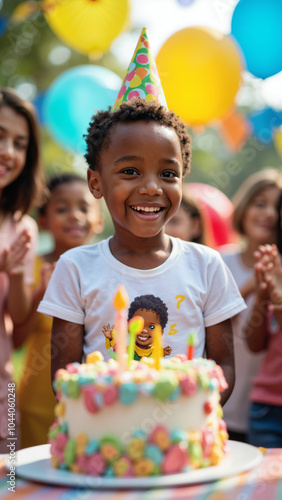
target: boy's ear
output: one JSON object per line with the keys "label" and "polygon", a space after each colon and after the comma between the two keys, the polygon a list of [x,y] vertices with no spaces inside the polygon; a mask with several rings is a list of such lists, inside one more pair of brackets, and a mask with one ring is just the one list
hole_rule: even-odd
{"label": "boy's ear", "polygon": [[89,190],[96,199],[101,199],[103,196],[103,194],[101,186],[101,177],[99,171],[90,169],[88,169],[87,174]]}

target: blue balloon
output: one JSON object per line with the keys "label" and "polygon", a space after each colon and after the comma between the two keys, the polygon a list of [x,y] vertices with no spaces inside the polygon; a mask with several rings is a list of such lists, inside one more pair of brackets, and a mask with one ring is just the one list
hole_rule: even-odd
{"label": "blue balloon", "polygon": [[46,94],[43,105],[44,122],[54,140],[64,147],[73,151],[84,154],[86,150],[86,145],[82,134],[86,134],[89,123],[93,114],[98,110],[104,110],[113,105],[122,83],[121,79],[114,73],[108,69],[100,66],[90,65],[84,65],[75,67],[61,74],[52,84]]}
{"label": "blue balloon", "polygon": [[257,140],[264,144],[268,144],[272,142],[273,138],[274,131],[281,126],[282,122],[282,112],[277,111],[271,108],[265,108],[264,110],[252,113],[248,117],[253,129],[253,136],[257,138]]}
{"label": "blue balloon", "polygon": [[282,70],[282,4],[282,0],[239,0],[234,10],[231,25],[231,31],[241,48],[246,61],[247,70],[255,76],[264,79],[274,75]]}
{"label": "blue balloon", "polygon": [[39,92],[36,97],[33,101],[33,104],[36,109],[37,114],[39,122],[41,125],[45,125],[44,122],[44,103],[46,95],[45,92]]}
{"label": "blue balloon", "polygon": [[2,15],[0,15],[0,36],[1,36],[6,32],[8,25],[8,19]]}

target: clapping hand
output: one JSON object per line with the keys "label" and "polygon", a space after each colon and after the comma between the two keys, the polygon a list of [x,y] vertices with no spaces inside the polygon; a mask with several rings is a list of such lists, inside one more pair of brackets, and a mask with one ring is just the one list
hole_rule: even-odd
{"label": "clapping hand", "polygon": [[31,235],[27,230],[23,230],[16,239],[11,245],[5,245],[0,252],[0,272],[5,272],[11,275],[19,274],[23,272],[24,266],[24,259],[28,250],[29,250],[30,246]]}
{"label": "clapping hand", "polygon": [[278,311],[282,311],[282,262],[276,245],[267,245],[259,247],[256,257],[258,261],[255,265],[256,276],[262,293],[267,293],[271,303],[269,307],[270,310]]}

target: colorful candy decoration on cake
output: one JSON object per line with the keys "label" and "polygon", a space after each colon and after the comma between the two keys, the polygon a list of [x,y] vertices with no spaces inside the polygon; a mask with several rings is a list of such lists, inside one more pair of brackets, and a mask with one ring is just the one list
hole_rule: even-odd
{"label": "colorful candy decoration on cake", "polygon": [[151,51],[146,28],[143,28],[134,53],[115,102],[111,111],[115,111],[122,103],[138,97],[142,98],[146,101],[157,101],[164,106],[167,107],[166,101],[158,73],[155,61]]}
{"label": "colorful candy decoration on cake", "polygon": [[[132,360],[126,371],[121,371],[118,362],[112,359],[105,363],[102,354],[97,351],[87,356],[86,364],[72,363],[57,372],[54,385],[59,401],[56,410],[57,420],[50,430],[49,439],[51,446],[52,464],[59,469],[96,476],[121,477],[146,476],[177,473],[197,468],[220,464],[227,450],[227,434],[225,422],[221,419],[222,411],[218,399],[211,399],[209,395],[224,391],[227,386],[222,370],[214,361],[203,359],[188,361],[185,355],[159,359],[159,370],[155,365],[155,359],[143,357],[140,362]],[[168,427],[166,422],[156,422],[149,430],[142,427],[129,426],[126,440],[122,434],[116,433],[109,427],[97,437],[89,436],[83,423],[79,421],[82,430],[75,435],[71,434],[71,424],[66,417],[68,404],[78,401],[82,411],[91,417],[91,433],[96,427],[96,418],[100,418],[100,422],[104,422],[103,410],[109,408],[112,415],[116,415],[117,406],[124,407],[124,418],[139,401],[143,407],[144,399],[152,399],[154,409],[159,401],[162,406],[168,404],[168,410],[178,403],[178,411],[182,412],[183,398],[188,401],[199,393],[204,397],[200,413],[207,424],[201,429],[189,430]],[[209,419],[212,413],[216,416],[216,423]]]}

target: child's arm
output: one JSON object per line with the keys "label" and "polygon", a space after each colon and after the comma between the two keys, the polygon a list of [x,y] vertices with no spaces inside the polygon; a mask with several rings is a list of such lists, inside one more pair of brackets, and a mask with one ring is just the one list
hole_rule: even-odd
{"label": "child's arm", "polygon": [[24,277],[24,258],[30,246],[31,236],[28,230],[23,230],[12,245],[5,247],[0,256],[0,271],[5,271],[9,277],[9,288],[6,303],[6,308],[14,324],[24,322],[30,311],[32,302],[31,295],[31,287],[25,284]]}
{"label": "child's arm", "polygon": [[23,343],[26,339],[33,328],[37,318],[39,314],[37,311],[38,306],[43,297],[56,263],[52,264],[45,262],[42,267],[40,272],[41,276],[41,280],[39,285],[34,289],[32,296],[32,305],[31,310],[26,320],[22,324],[14,325],[13,332],[13,343],[15,348],[19,348]]}
{"label": "child's arm", "polygon": [[56,371],[60,368],[64,368],[69,363],[78,362],[82,362],[83,351],[84,329],[83,325],[70,322],[54,317],[53,322],[51,341],[51,378],[53,382]]}
{"label": "child's arm", "polygon": [[252,277],[241,289],[240,287],[240,292],[244,300],[252,293],[256,291],[255,290],[256,282],[255,277]]}
{"label": "child's arm", "polygon": [[232,392],[234,386],[235,380],[234,355],[233,346],[233,335],[231,322],[229,319],[215,325],[210,326],[206,328],[206,354],[208,359],[213,359],[222,369],[226,380],[228,384],[228,388],[221,394],[221,405],[225,404]]}

